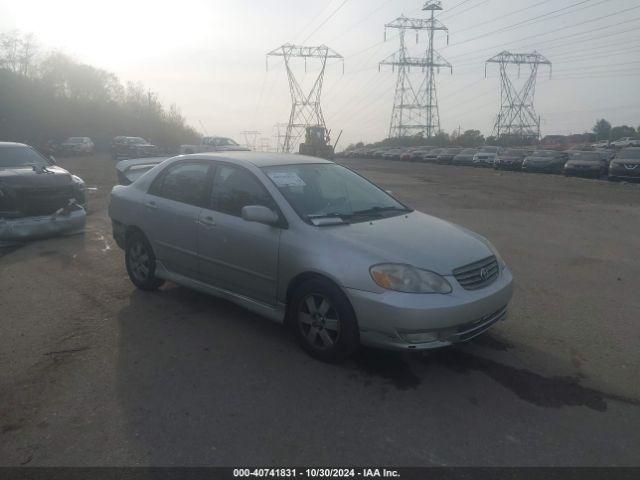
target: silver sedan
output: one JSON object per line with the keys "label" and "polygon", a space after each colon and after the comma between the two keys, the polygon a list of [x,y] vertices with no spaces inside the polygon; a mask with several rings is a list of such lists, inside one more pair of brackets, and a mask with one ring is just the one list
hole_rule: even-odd
{"label": "silver sedan", "polygon": [[431,349],[469,340],[504,318],[512,295],[512,275],[494,247],[486,239],[461,227],[414,210],[356,173],[332,162],[306,156],[249,152],[230,152],[179,156],[160,163],[129,185],[113,187],[109,209],[115,240],[125,251],[127,273],[138,288],[156,291],[166,280],[230,300],[259,314],[290,326],[305,350],[323,361],[341,361],[361,345],[403,350]]}

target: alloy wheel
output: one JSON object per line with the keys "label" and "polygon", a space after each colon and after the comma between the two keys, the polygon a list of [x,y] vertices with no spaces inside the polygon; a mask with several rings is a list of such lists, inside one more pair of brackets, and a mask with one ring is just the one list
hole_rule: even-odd
{"label": "alloy wheel", "polygon": [[138,281],[143,282],[147,280],[151,270],[150,259],[149,253],[141,241],[137,241],[131,246],[129,260],[131,271]]}
{"label": "alloy wheel", "polygon": [[299,327],[305,339],[309,345],[318,350],[326,350],[332,348],[339,341],[340,335],[340,320],[337,311],[328,298],[319,294],[312,293],[303,298],[300,304],[298,311]]}

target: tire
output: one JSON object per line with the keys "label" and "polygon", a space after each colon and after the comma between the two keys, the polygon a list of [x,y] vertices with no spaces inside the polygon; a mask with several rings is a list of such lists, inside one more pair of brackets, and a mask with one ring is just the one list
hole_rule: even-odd
{"label": "tire", "polygon": [[139,231],[128,236],[125,248],[125,263],[129,277],[133,284],[138,288],[145,291],[154,291],[164,284],[164,280],[155,277],[156,258],[152,248],[146,237]]}
{"label": "tire", "polygon": [[353,309],[348,299],[342,291],[331,282],[321,279],[313,279],[303,282],[293,293],[289,307],[289,322],[301,346],[308,354],[317,359],[329,363],[338,363],[343,361],[351,355],[359,346],[359,330]]}

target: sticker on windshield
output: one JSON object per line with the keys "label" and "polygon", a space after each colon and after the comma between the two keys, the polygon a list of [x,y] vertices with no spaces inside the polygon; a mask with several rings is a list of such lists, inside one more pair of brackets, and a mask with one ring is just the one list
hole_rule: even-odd
{"label": "sticker on windshield", "polygon": [[297,173],[293,172],[269,172],[268,175],[276,185],[278,188],[285,187],[303,187],[307,184],[301,179]]}

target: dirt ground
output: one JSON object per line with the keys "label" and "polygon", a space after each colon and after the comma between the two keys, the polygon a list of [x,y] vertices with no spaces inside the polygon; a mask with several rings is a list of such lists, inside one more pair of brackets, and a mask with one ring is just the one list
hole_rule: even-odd
{"label": "dirt ground", "polygon": [[110,189],[116,180],[114,162],[104,154],[88,158],[60,159],[60,164],[85,179],[91,188],[89,217],[84,235],[39,241],[0,252],[0,465],[302,465],[640,465],[640,421],[640,185],[458,167],[365,160],[342,161],[420,210],[459,223],[490,238],[515,273],[516,291],[508,320],[469,344],[423,355],[409,355],[363,350],[342,366],[325,365],[307,357],[283,328],[226,302],[169,284],[156,294],[137,291],[127,279],[122,253],[114,243],[106,211]]}

